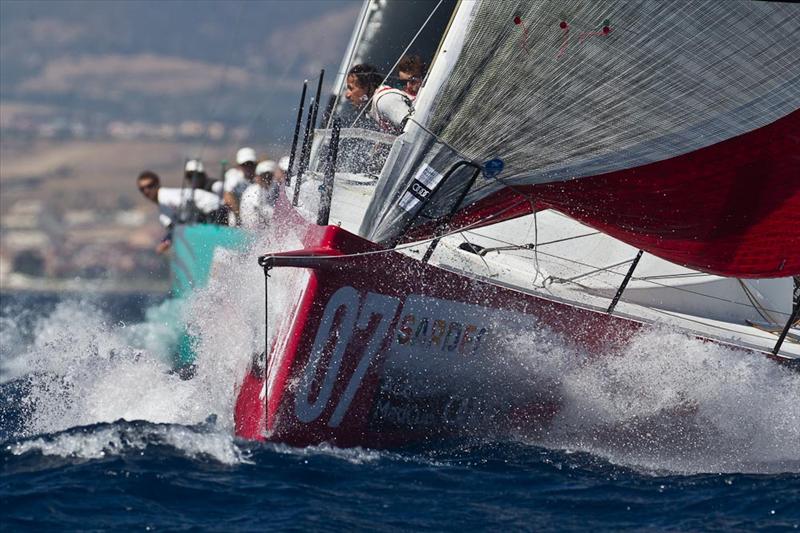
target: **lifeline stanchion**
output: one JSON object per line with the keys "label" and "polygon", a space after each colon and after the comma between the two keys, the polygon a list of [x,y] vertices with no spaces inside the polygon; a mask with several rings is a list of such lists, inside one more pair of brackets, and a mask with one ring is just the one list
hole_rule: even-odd
{"label": "lifeline stanchion", "polygon": [[307,90],[308,81],[304,80],[297,116],[293,138],[290,153],[290,158],[287,171],[286,182],[286,187],[291,186],[292,176],[292,171],[294,166],[296,153],[297,143],[301,126],[304,107]]}
{"label": "lifeline stanchion", "polygon": [[320,188],[321,195],[317,220],[317,225],[327,225],[329,220],[332,198],[335,176],[335,171],[338,152],[339,140],[341,126],[339,118],[335,117],[333,123],[331,137],[329,145],[325,171],[323,182]]}
{"label": "lifeline stanchion", "polygon": [[317,121],[319,107],[319,103],[321,98],[321,92],[324,78],[325,70],[321,69],[318,81],[318,83],[313,106],[311,135],[309,138],[309,146],[306,152],[306,160],[302,163],[307,170],[309,162],[308,159],[310,156],[311,150],[311,146],[313,142],[313,136]]}
{"label": "lifeline stanchion", "polygon": [[322,68],[318,81],[316,96],[310,105],[303,142],[301,153],[301,157],[292,202],[294,206],[298,206],[301,185],[303,176],[308,167],[313,141],[315,124],[318,110],[325,70]]}
{"label": "lifeline stanchion", "polygon": [[640,249],[637,254],[630,266],[628,271],[616,293],[608,309],[607,310],[607,314],[611,314],[616,306],[620,298],[632,276],[634,271],[637,266],[639,261],[643,254],[643,250]]}
{"label": "lifeline stanchion", "polygon": [[305,171],[304,162],[306,158],[306,151],[308,147],[308,139],[310,135],[312,124],[311,124],[313,108],[313,102],[308,111],[303,141],[301,147],[301,153],[292,201],[292,206],[297,206],[299,201],[299,196],[303,175]]}

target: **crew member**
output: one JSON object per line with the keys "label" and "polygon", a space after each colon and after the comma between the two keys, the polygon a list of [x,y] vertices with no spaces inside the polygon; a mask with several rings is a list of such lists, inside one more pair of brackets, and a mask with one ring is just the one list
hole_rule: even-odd
{"label": "crew member", "polygon": [[237,165],[244,174],[245,178],[248,182],[252,183],[256,175],[257,159],[255,149],[248,147],[243,147],[237,151],[236,158]]}
{"label": "crew member", "polygon": [[237,151],[236,158],[237,167],[232,168],[227,171],[224,178],[224,190],[223,199],[230,212],[234,214],[238,223],[241,197],[245,189],[252,183],[255,176],[255,171],[257,159],[255,149],[248,147],[243,147]]}
{"label": "crew member", "polygon": [[206,174],[202,161],[198,159],[191,159],[186,162],[184,176],[185,182],[185,186],[196,189],[201,189],[212,192],[219,191],[220,182],[212,179]]}
{"label": "crew member", "polygon": [[373,65],[361,64],[351,68],[346,79],[347,87],[345,97],[358,109],[368,106],[366,111],[367,115],[375,121],[381,131],[397,134],[401,132],[411,112],[412,97],[404,91],[385,85],[381,85],[383,78]]}
{"label": "crew member", "polygon": [[290,159],[289,156],[284,156],[279,159],[278,164],[278,169],[275,175],[275,181],[280,185],[285,184],[286,177],[288,173],[289,169],[289,163]]}
{"label": "crew member", "polygon": [[240,209],[241,225],[247,228],[253,228],[266,227],[271,217],[274,206],[280,192],[275,173],[279,170],[278,164],[271,160],[266,160],[259,163],[256,168],[256,176],[253,183],[246,189],[241,198]]}
{"label": "crew member", "polygon": [[159,206],[159,220],[168,232],[155,249],[160,254],[170,249],[172,241],[172,231],[176,223],[193,222],[227,224],[227,211],[222,204],[218,196],[202,189],[168,188],[161,186],[159,176],[151,171],[144,171],[137,177],[137,185],[140,191],[146,198]]}
{"label": "crew member", "polygon": [[414,100],[418,93],[427,70],[427,66],[420,56],[416,55],[407,55],[400,59],[397,69],[396,88],[405,92]]}

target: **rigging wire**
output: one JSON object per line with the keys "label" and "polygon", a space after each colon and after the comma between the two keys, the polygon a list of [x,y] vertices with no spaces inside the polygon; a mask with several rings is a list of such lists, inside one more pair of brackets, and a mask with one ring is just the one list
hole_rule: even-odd
{"label": "rigging wire", "polygon": [[[462,228],[451,231],[438,236],[434,236],[420,241],[416,241],[391,248],[346,254],[336,255],[318,255],[312,256],[316,259],[343,259],[366,256],[377,255],[419,247],[438,239],[441,239],[461,233],[468,229],[472,228],[517,207],[521,202],[510,205],[496,213]],[[305,259],[311,256],[306,255],[296,256],[280,255],[281,258],[298,259]],[[262,256],[259,259],[270,257],[270,254]]]}
{"label": "rigging wire", "polygon": [[600,268],[588,271],[569,278],[559,278],[554,276],[550,276],[542,283],[544,283],[542,287],[545,288],[547,280],[551,280],[551,283],[556,283],[560,284],[574,282],[578,279],[591,276],[597,273],[632,263],[635,260],[634,259],[628,259]]}
{"label": "rigging wire", "polygon": [[[414,43],[417,38],[422,32],[435,13],[442,4],[444,0],[439,0],[430,13],[406,47],[401,53],[380,84],[384,85],[402,59]],[[365,111],[371,104],[374,97],[374,93],[361,109],[356,117],[351,124],[350,127],[354,127],[356,123],[361,117]],[[348,65],[348,72],[350,67]]]}
{"label": "rigging wire", "polygon": [[771,323],[778,324],[778,321],[773,318],[770,314],[768,309],[764,308],[758,301],[756,297],[751,291],[750,289],[742,279],[737,279],[743,291],[752,305],[762,318]]}
{"label": "rigging wire", "polygon": [[[703,293],[689,289],[678,287],[668,285],[654,281],[645,277],[638,277],[634,276],[632,279],[645,282],[660,287],[688,293],[719,301],[751,308],[750,304]],[[599,267],[573,259],[567,258],[541,251],[540,254],[570,263],[604,272],[610,273],[619,276],[624,276],[625,274],[618,272],[606,267]],[[504,244],[513,245],[515,244],[496,237],[481,235],[481,237],[497,241]],[[777,310],[765,308],[765,310],[785,316],[790,314]]]}
{"label": "rigging wire", "polygon": [[703,277],[709,277],[712,275],[707,273],[697,271],[699,272],[691,272],[675,274],[667,274],[657,275],[643,276],[640,278],[644,280],[657,279],[679,279]]}

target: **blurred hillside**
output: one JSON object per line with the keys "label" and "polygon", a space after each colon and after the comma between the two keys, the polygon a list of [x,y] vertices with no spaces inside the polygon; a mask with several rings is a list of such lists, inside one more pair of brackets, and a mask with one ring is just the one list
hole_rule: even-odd
{"label": "blurred hillside", "polygon": [[261,157],[280,157],[288,147],[301,83],[326,68],[329,88],[358,14],[360,0],[341,0],[99,1],[1,0],[0,11],[0,288],[35,286],[41,280],[95,279],[129,284],[139,278],[165,277],[163,258],[153,256],[152,248],[162,233],[155,220],[155,207],[145,203],[134,187],[134,177],[146,167],[161,174],[167,185],[178,185],[184,158],[202,156],[212,176],[218,176],[220,159],[232,159],[237,146],[253,145]]}
{"label": "blurred hillside", "polygon": [[315,77],[321,67],[337,68],[354,23],[360,2],[337,0],[280,2],[261,0],[227,1],[32,1],[4,0],[0,4],[0,98],[4,104],[45,106],[36,110],[73,123],[81,122],[84,134],[112,120],[177,125],[185,121],[219,122],[229,127],[253,126],[254,134],[269,141],[281,138],[272,125],[288,125],[293,117],[288,107],[293,106],[303,78]]}

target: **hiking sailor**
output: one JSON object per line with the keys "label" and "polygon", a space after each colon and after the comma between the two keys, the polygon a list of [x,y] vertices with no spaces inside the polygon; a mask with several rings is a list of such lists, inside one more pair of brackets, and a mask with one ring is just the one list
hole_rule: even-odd
{"label": "hiking sailor", "polygon": [[280,167],[275,161],[265,160],[257,164],[255,181],[247,188],[241,197],[240,212],[241,226],[248,228],[265,228],[271,217],[273,208],[280,192],[276,177]]}
{"label": "hiking sailor", "polygon": [[227,224],[227,211],[217,195],[202,189],[168,188],[161,186],[159,176],[151,171],[144,171],[137,177],[137,187],[146,198],[159,206],[159,220],[167,230],[167,234],[156,247],[156,253],[163,253],[170,248],[172,240],[172,229],[176,223],[193,222]]}
{"label": "hiking sailor", "polygon": [[361,108],[365,105],[369,106],[366,111],[367,115],[376,123],[381,131],[396,134],[401,132],[411,112],[412,97],[404,91],[386,85],[382,85],[383,77],[374,66],[366,64],[359,64],[351,68],[346,79],[347,88],[345,96],[355,108]]}

